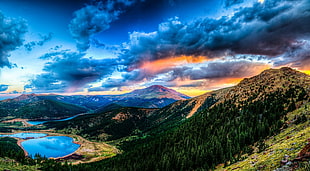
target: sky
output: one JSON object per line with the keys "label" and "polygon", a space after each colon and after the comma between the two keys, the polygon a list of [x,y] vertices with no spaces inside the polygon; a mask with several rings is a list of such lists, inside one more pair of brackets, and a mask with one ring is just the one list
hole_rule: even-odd
{"label": "sky", "polygon": [[162,85],[176,90],[190,96],[195,96],[213,90],[234,85],[244,78],[254,76],[266,69],[287,66],[310,74],[310,0],[304,0],[73,0],[0,0],[0,97],[16,96],[25,93],[92,94],[119,94],[154,85]]}

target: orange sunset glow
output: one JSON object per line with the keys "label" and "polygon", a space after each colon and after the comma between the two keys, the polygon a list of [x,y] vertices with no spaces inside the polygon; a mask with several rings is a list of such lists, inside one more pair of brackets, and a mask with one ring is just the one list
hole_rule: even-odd
{"label": "orange sunset glow", "polygon": [[177,57],[172,57],[164,59],[161,59],[153,61],[148,61],[144,62],[140,68],[141,69],[149,73],[150,73],[154,74],[167,69],[186,64],[201,63],[209,60],[208,58],[201,56],[195,57],[197,56],[181,56]]}

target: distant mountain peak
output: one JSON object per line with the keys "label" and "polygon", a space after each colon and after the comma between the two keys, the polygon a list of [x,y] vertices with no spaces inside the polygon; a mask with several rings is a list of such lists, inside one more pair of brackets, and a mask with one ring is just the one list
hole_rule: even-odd
{"label": "distant mountain peak", "polygon": [[[165,87],[161,85],[153,85],[147,88],[152,89],[160,89],[169,90],[169,88]],[[170,89],[170,90],[171,90],[172,89]]]}
{"label": "distant mountain peak", "polygon": [[168,88],[160,85],[153,85],[144,89],[147,89],[145,90],[153,91],[166,92],[164,91],[171,92],[177,92],[175,90],[171,89]]}
{"label": "distant mountain peak", "polygon": [[190,98],[189,96],[185,95],[174,90],[160,85],[152,85],[152,86],[142,89],[138,89],[126,94],[127,97],[133,96],[135,97],[139,97],[148,99],[155,98],[169,98],[177,100],[182,100]]}
{"label": "distant mountain peak", "polygon": [[31,97],[38,96],[34,93],[30,93],[32,94],[23,94],[18,97]]}
{"label": "distant mountain peak", "polygon": [[11,101],[12,100],[17,101],[21,101],[33,99],[35,99],[39,96],[36,94],[33,93],[29,94],[23,94],[17,97],[12,99],[8,99],[7,101]]}

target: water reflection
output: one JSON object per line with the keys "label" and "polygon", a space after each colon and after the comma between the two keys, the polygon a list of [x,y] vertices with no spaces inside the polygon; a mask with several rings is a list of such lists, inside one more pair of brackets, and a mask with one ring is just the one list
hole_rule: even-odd
{"label": "water reflection", "polygon": [[21,143],[22,147],[28,152],[28,155],[33,157],[36,155],[34,154],[39,154],[48,158],[53,157],[53,158],[62,157],[72,153],[77,150],[80,146],[80,145],[73,143],[73,139],[71,137],[63,136],[50,136],[52,137],[47,137],[27,140]]}

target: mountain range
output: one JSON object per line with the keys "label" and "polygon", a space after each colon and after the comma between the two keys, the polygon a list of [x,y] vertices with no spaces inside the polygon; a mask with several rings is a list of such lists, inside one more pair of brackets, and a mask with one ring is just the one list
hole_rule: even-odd
{"label": "mountain range", "polygon": [[[93,115],[85,116],[81,116],[69,121],[62,123],[48,123],[51,128],[68,130],[72,127],[77,127],[81,131],[80,135],[87,135],[87,132],[92,132],[95,126],[97,131],[103,133],[108,137],[102,137],[103,139],[117,137],[123,137],[133,135],[133,131],[138,132],[153,131],[154,134],[159,132],[163,129],[169,129],[190,117],[207,109],[212,106],[223,103],[226,101],[231,101],[234,103],[244,103],[243,101],[249,100],[254,101],[264,101],[266,95],[276,92],[280,92],[284,93],[292,89],[300,91],[301,96],[310,91],[310,82],[309,75],[301,73],[290,68],[282,68],[280,69],[270,69],[263,72],[259,75],[245,79],[235,86],[218,90],[204,94],[200,96],[189,99],[181,100],[177,101],[159,109],[150,109],[142,115],[140,114],[136,116],[135,110],[130,109],[123,106],[118,106],[114,105],[110,106],[106,106],[105,110],[99,110]],[[117,131],[109,131],[105,129],[108,127],[117,127],[122,128],[132,131],[127,131],[127,134],[118,135]],[[120,122],[112,119],[121,115],[127,115]],[[160,87],[158,86],[153,86],[138,92],[142,92],[142,95],[147,94],[146,90],[150,89],[151,90],[155,87]],[[82,124],[81,120],[85,123],[92,123],[92,120],[99,120],[91,127],[87,126],[90,124]],[[91,138],[98,139],[95,133],[87,138]],[[139,94],[134,90],[132,94]],[[131,127],[127,126],[130,122]],[[125,114],[122,110],[126,110]],[[299,106],[301,104],[295,104]],[[67,131],[66,133],[71,133]]]}
{"label": "mountain range", "polygon": [[[20,117],[28,119],[54,119],[63,118],[86,112],[95,111],[99,112],[104,111],[107,106],[114,104],[125,107],[155,108],[161,108],[174,102],[180,100],[188,99],[191,98],[183,94],[179,93],[174,90],[162,86],[156,85],[143,89],[139,89],[132,92],[120,95],[81,95],[67,96],[52,94],[48,95],[34,94],[24,94],[15,98],[3,100],[0,103],[0,111],[3,111],[2,115],[3,117],[7,116]],[[34,106],[40,106],[39,111],[35,110],[36,115],[32,112],[30,112],[32,108],[39,109]]]}
{"label": "mountain range", "polygon": [[122,95],[108,96],[71,96],[49,95],[23,95],[14,99],[2,101],[0,105],[3,111],[10,105],[16,111],[26,107],[47,105],[62,106],[63,110],[69,108],[91,110],[91,114],[78,116],[73,119],[59,122],[46,122],[44,126],[59,133],[76,134],[91,141],[104,142],[109,141],[123,152],[112,158],[88,164],[82,164],[70,167],[71,170],[210,170],[216,169],[221,170],[272,170],[299,167],[306,170],[310,168],[307,164],[309,160],[307,143],[310,135],[310,76],[290,68],[285,67],[278,69],[268,69],[256,76],[244,79],[238,84],[234,86],[209,92],[198,97],[190,98],[173,90],[157,85]]}

